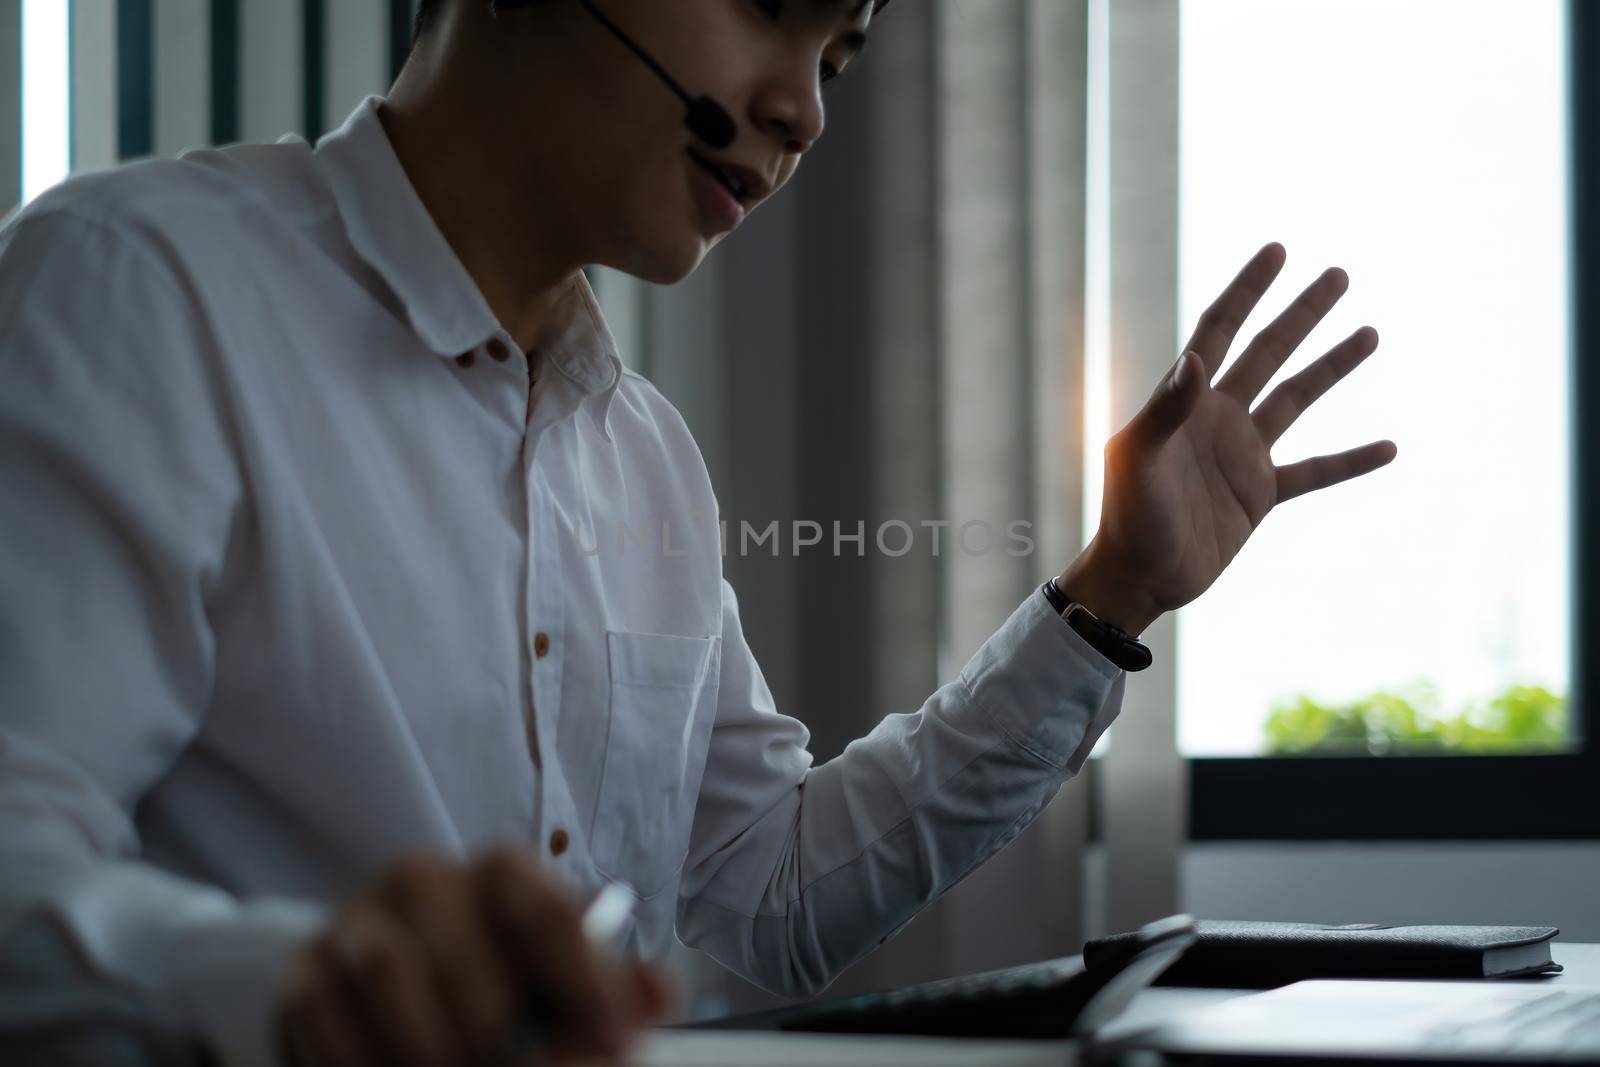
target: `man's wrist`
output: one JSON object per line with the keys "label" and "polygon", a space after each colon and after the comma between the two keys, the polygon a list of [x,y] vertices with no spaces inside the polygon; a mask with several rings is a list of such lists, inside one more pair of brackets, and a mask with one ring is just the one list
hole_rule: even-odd
{"label": "man's wrist", "polygon": [[1146,592],[1107,565],[1092,544],[1057,578],[1057,587],[1069,600],[1082,605],[1098,618],[1136,638],[1164,612]]}

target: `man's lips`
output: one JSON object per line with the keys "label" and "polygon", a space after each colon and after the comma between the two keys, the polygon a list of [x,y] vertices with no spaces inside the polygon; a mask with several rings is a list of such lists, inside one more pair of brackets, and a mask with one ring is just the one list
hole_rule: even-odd
{"label": "man's lips", "polygon": [[768,196],[771,190],[771,184],[759,171],[731,161],[717,159],[703,154],[691,147],[688,151],[697,164],[709,172],[747,209]]}
{"label": "man's lips", "polygon": [[725,233],[737,227],[746,217],[746,208],[724,176],[691,154],[693,175],[691,179],[695,196],[706,219],[717,233]]}

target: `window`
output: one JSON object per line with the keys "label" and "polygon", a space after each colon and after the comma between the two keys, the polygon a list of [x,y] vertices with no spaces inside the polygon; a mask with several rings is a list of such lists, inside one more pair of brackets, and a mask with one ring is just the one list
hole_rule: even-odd
{"label": "window", "polygon": [[[1328,264],[1347,268],[1352,289],[1285,368],[1280,381],[1366,322],[1381,332],[1379,352],[1286,435],[1275,453],[1280,461],[1393,436],[1402,452],[1390,469],[1278,510],[1225,576],[1178,620],[1179,745],[1190,761],[1194,837],[1397,837],[1582,836],[1596,830],[1595,755],[1582,744],[1595,716],[1582,697],[1588,606],[1586,446],[1574,399],[1595,391],[1577,354],[1589,348],[1582,309],[1572,304],[1589,260],[1584,194],[1593,182],[1583,124],[1590,79],[1566,55],[1579,55],[1592,18],[1553,0],[1506,6],[1481,0],[1301,0],[1210,0],[1182,5],[1181,320],[1186,330],[1254,249],[1274,238],[1289,248],[1289,263],[1236,342],[1235,353]],[[1373,752],[1442,750],[1545,754],[1370,757]],[[1438,722],[1406,727],[1402,699]],[[1506,723],[1507,696],[1525,721]],[[1294,759],[1249,758],[1301,750]]]}
{"label": "window", "polygon": [[[1561,716],[1569,683],[1566,183],[1562,5],[1556,0],[1506,6],[1481,0],[1207,0],[1182,7],[1180,320],[1191,325],[1257,246],[1279,238],[1289,250],[1288,265],[1239,336],[1235,353],[1328,264],[1348,269],[1352,289],[1279,375],[1280,380],[1367,322],[1381,333],[1378,354],[1295,425],[1275,450],[1279,462],[1393,435],[1401,458],[1381,474],[1304,499],[1273,514],[1216,587],[1183,613],[1179,626],[1179,746],[1188,755],[1244,755],[1296,745],[1364,752],[1420,732],[1413,745],[1549,747],[1534,715],[1508,725],[1486,721],[1496,699],[1516,687],[1549,691],[1547,719]],[[1472,730],[1422,732],[1401,722],[1408,703],[1450,720],[1470,706]],[[1367,711],[1368,738],[1340,737],[1338,709],[1380,692]]]}
{"label": "window", "polygon": [[22,200],[24,204],[66,176],[69,165],[69,122],[68,5],[57,0],[26,0],[22,7]]}

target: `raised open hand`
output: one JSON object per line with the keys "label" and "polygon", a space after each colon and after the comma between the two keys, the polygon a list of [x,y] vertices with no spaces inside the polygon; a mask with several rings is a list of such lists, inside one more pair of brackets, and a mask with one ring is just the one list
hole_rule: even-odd
{"label": "raised open hand", "polygon": [[1225,374],[1213,385],[1237,331],[1282,269],[1287,253],[1276,241],[1262,248],[1204,313],[1182,355],[1143,408],[1107,445],[1101,525],[1091,544],[1059,581],[1068,595],[1119,627],[1136,634],[1162,613],[1193,601],[1216,580],[1276,504],[1369,473],[1395,459],[1396,446],[1386,440],[1281,466],[1273,463],[1269,450],[1304,411],[1377,349],[1378,335],[1372,327],[1362,327],[1304,369],[1281,383],[1252,411],[1250,405],[1272,377],[1348,289],[1348,276],[1339,268],[1329,268],[1249,344]]}

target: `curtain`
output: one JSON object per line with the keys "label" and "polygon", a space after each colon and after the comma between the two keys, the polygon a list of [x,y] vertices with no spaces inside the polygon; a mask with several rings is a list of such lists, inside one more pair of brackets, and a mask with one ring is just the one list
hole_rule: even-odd
{"label": "curtain", "polygon": [[[1178,0],[1107,0],[1109,227],[1109,341],[1111,358],[1111,426],[1120,426],[1133,416],[1177,357],[1181,343],[1177,319],[1178,105]],[[1102,767],[1102,833],[1105,844],[1105,930],[1124,930],[1181,910],[1180,859],[1187,828],[1187,770],[1176,749],[1176,616],[1168,614],[1143,635],[1156,657],[1152,667],[1133,676]]]}
{"label": "curtain", "polygon": [[22,0],[0,0],[0,222],[20,200],[22,160],[21,154],[22,72]]}

